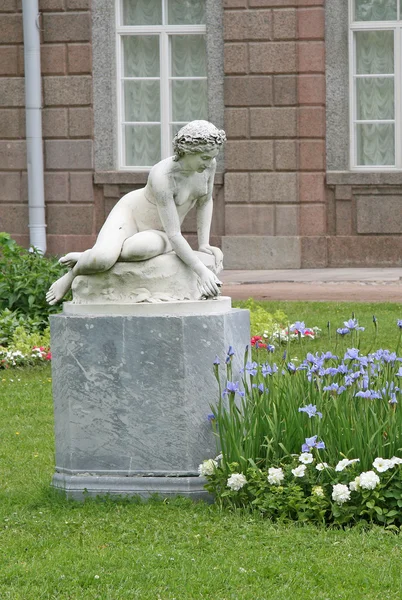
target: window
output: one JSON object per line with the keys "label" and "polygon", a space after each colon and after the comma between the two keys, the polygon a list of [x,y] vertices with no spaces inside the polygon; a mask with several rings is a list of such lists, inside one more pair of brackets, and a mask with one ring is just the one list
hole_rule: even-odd
{"label": "window", "polygon": [[116,54],[117,60],[118,138],[118,161],[120,169],[147,169],[163,158],[171,155],[171,141],[176,132],[189,121],[196,119],[208,119],[207,66],[205,0],[118,0],[116,17],[117,47]]}
{"label": "window", "polygon": [[361,170],[391,170],[402,169],[402,97],[401,93],[402,81],[402,0],[350,0],[350,36],[349,40],[351,107],[350,113],[351,151],[351,167]]}

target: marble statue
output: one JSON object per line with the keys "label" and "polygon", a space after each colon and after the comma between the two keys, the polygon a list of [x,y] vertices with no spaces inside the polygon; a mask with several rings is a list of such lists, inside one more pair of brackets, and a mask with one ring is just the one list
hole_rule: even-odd
{"label": "marble statue", "polygon": [[[124,263],[142,262],[144,268],[156,257],[174,252],[196,278],[200,298],[213,298],[218,296],[221,283],[216,274],[222,267],[223,256],[220,249],[210,245],[209,238],[213,207],[212,195],[217,156],[226,139],[225,132],[206,121],[196,120],[181,128],[173,140],[174,155],[157,163],[151,170],[145,187],[131,192],[122,197],[113,208],[100,231],[94,247],[84,252],[70,252],[60,259],[60,263],[69,268],[68,272],[52,284],[46,296],[47,301],[51,306],[62,300],[71,287],[77,276],[98,274],[111,271],[118,261]],[[181,225],[186,215],[195,205],[197,214],[198,252],[194,252],[181,233]],[[202,259],[205,254],[209,256],[210,269],[207,261]]]}

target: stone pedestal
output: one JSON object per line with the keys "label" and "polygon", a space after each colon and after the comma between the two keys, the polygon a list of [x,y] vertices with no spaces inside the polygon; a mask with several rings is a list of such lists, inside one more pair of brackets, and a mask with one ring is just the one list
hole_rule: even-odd
{"label": "stone pedestal", "polygon": [[213,360],[217,354],[224,363],[229,344],[235,348],[234,373],[238,373],[243,363],[243,353],[249,341],[249,315],[247,310],[232,309],[229,297],[215,300],[146,304],[128,304],[122,308],[97,305],[96,309],[86,306],[65,305],[65,313],[51,317],[52,368],[56,442],[56,472],[53,479],[53,486],[65,491],[69,497],[80,499],[85,495],[137,495],[148,496],[156,492],[164,496],[183,495],[198,498],[207,497],[203,479],[198,477],[197,467],[204,459],[216,456],[216,444],[207,415],[211,412],[210,403],[216,403],[218,390],[213,371]]}

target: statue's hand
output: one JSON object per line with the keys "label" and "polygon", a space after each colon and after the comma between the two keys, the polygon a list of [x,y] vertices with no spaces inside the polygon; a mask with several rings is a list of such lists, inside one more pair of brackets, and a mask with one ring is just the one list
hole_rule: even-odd
{"label": "statue's hand", "polygon": [[220,292],[220,287],[222,284],[213,272],[206,267],[198,274],[199,278],[199,287],[201,294],[201,296],[206,298],[219,296]]}
{"label": "statue's hand", "polygon": [[212,246],[208,244],[206,244],[199,247],[199,251],[202,252],[209,254],[214,256],[215,262],[215,267],[217,272],[221,271],[223,267],[223,254],[220,248]]}

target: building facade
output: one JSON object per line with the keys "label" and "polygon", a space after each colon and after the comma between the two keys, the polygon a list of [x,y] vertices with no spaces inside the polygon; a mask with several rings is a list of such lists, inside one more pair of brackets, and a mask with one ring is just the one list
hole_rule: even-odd
{"label": "building facade", "polygon": [[[212,242],[223,247],[226,269],[402,266],[402,2],[396,0],[195,0],[40,0],[40,11],[46,218],[48,254],[90,248],[110,209],[125,192],[145,185],[150,164],[169,154],[171,139],[179,126],[192,118],[206,118],[226,130],[228,139],[215,180]],[[7,231],[22,245],[29,246],[22,11],[20,0],[2,0],[0,8],[0,230]],[[196,216],[190,213],[182,229],[191,243],[196,246]]]}

